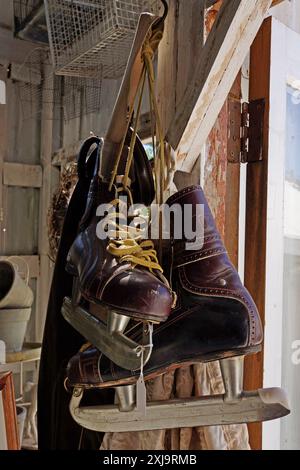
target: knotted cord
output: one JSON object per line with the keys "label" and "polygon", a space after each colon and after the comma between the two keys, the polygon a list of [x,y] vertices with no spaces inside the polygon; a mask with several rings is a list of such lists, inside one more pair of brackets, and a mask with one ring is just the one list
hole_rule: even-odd
{"label": "knotted cord", "polygon": [[[154,55],[163,36],[163,32],[158,29],[148,33],[141,50],[141,55],[143,62],[143,68],[135,96],[128,115],[128,127],[132,120],[135,104],[137,100],[137,106],[131,138],[128,156],[126,162],[125,171],[122,180],[122,189],[128,191],[128,185],[130,169],[133,161],[135,142],[136,144],[137,131],[146,79],[148,83],[151,120],[154,113],[156,125],[157,142],[154,146],[155,178],[156,190],[156,199],[159,204],[163,204],[163,194],[169,183],[169,175],[173,169],[173,163],[170,156],[170,152],[166,152],[164,138],[155,91],[155,78],[153,62]],[[116,178],[126,138],[125,134],[120,145],[116,158],[111,177],[109,189],[111,190]],[[153,125],[152,132],[154,132]]]}

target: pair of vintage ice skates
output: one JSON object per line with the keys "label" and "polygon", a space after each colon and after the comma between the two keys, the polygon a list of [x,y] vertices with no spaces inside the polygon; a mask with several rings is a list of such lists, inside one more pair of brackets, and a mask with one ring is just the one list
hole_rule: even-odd
{"label": "pair of vintage ice skates", "polygon": [[[171,208],[189,204],[192,209],[192,218],[196,216],[196,205],[204,205],[204,236],[201,249],[186,250],[186,239],[174,239],[171,226],[170,240],[164,242],[163,257],[167,279],[163,276],[153,246],[136,241],[129,255],[126,244],[109,239],[101,240],[96,236],[97,226],[101,217],[95,215],[99,204],[113,200],[115,195],[99,177],[97,164],[79,233],[69,252],[67,270],[74,275],[74,291],[72,299],[65,298],[62,310],[64,317],[93,345],[80,352],[70,360],[67,371],[67,386],[73,388],[70,410],[73,417],[80,425],[98,431],[129,431],[261,421],[278,418],[290,413],[284,391],[280,389],[264,389],[251,392],[243,392],[243,360],[245,356],[260,351],[262,342],[262,327],[257,309],[249,293],[242,284],[236,270],[230,262],[202,190],[199,186],[188,187],[169,198],[166,204]],[[226,394],[194,399],[146,403],[143,382],[180,366],[220,359]],[[132,178],[133,202],[149,204],[154,195],[151,171],[141,143],[138,139],[135,145]],[[110,406],[79,407],[85,389],[115,387],[118,403]],[[100,158],[102,141],[96,143]],[[96,140],[92,138],[85,143],[85,148]],[[177,302],[174,308],[175,296],[172,289],[177,293]],[[111,251],[112,246],[121,253]]]}
{"label": "pair of vintage ice skates", "polygon": [[[105,140],[92,137],[85,142],[79,155],[79,172],[83,173],[89,151],[97,156],[84,216],[81,221],[78,235],[69,251],[67,269],[74,277],[72,299],[65,297],[62,308],[63,317],[92,344],[70,359],[67,369],[66,385],[73,390],[70,406],[71,414],[77,423],[92,430],[118,432],[262,421],[282,417],[290,412],[284,391],[277,388],[243,392],[243,360],[245,356],[260,351],[263,338],[259,314],[251,296],[242,284],[237,272],[228,257],[202,190],[199,186],[189,187],[168,198],[165,207],[183,209],[186,204],[191,208],[189,219],[196,225],[198,218],[197,206],[204,208],[202,240],[198,247],[187,249],[188,238],[182,225],[182,237],[174,236],[179,224],[171,224],[169,238],[162,246],[162,270],[153,241],[141,239],[139,228],[130,225],[120,196],[128,195],[131,203],[149,206],[155,195],[152,172],[144,147],[136,135],[136,131],[128,130],[128,123],[132,116],[134,101],[140,83],[145,81],[145,72],[162,35],[163,20],[144,13],[141,17],[111,122]],[[145,381],[184,365],[219,360],[224,381],[225,394],[199,398],[146,403]],[[115,387],[117,403],[107,406],[80,406],[84,391],[92,388],[100,389],[105,387]],[[98,236],[99,229],[104,229],[106,214],[98,212],[99,204],[110,203],[115,221],[115,233],[102,238]],[[149,71],[149,87],[151,91],[152,70]],[[159,117],[156,113],[156,123],[159,128]],[[111,166],[117,153],[116,165]]]}

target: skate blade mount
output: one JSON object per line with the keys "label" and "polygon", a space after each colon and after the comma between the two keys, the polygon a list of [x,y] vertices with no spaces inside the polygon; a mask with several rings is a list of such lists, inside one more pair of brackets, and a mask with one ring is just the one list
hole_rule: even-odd
{"label": "skate blade mount", "polygon": [[286,394],[281,388],[260,389],[252,392],[241,392],[242,377],[239,373],[242,362],[239,358],[222,360],[221,365],[225,388],[225,394],[186,399],[179,399],[168,401],[151,402],[147,404],[145,414],[136,411],[135,396],[135,385],[129,385],[115,388],[119,405],[80,407],[80,402],[84,392],[84,387],[75,387],[70,404],[70,411],[74,420],[83,427],[91,430],[105,432],[118,432],[167,429],[183,427],[222,425],[267,421],[285,416],[290,412]]}
{"label": "skate blade mount", "polygon": [[91,430],[105,432],[119,432],[166,429],[185,427],[237,424],[242,423],[265,421],[283,417],[289,413],[285,392],[281,388],[259,389],[257,392],[246,392],[239,401],[232,403],[224,401],[224,395],[196,399],[182,400],[175,400],[164,402],[150,402],[147,406],[145,416],[133,410],[121,412],[117,406],[87,407],[79,407],[80,400],[84,389],[75,389],[70,406],[71,415],[76,422],[83,427]]}
{"label": "skate blade mount", "polygon": [[145,323],[143,329],[143,340],[142,344],[136,343],[124,334],[125,329],[130,321],[129,317],[112,312],[108,313],[108,319],[106,324],[91,314],[79,305],[73,305],[71,299],[65,297],[62,307],[62,314],[66,321],[91,343],[116,364],[121,367],[127,370],[136,370],[141,368],[141,346],[143,349],[143,359],[144,365],[149,360],[152,350],[152,337],[153,327],[152,323]]}

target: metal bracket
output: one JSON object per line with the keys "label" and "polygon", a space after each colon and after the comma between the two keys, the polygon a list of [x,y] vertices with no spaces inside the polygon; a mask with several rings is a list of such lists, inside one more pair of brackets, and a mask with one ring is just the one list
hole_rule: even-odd
{"label": "metal bracket", "polygon": [[228,105],[228,112],[229,116],[228,125],[228,161],[232,163],[250,163],[262,161],[263,157],[263,135],[264,121],[265,101],[264,99],[254,100],[248,103],[242,103],[242,108],[239,101],[229,98]]}

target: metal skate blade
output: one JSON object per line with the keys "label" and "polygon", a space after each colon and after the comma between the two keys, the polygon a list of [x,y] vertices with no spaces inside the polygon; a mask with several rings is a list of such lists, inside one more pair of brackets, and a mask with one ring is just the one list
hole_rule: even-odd
{"label": "metal skate blade", "polygon": [[[73,306],[71,301],[67,296],[64,300],[61,311],[66,321],[92,344],[119,366],[127,370],[136,370],[141,368],[141,355],[140,353],[141,345],[133,341],[120,331],[109,332],[105,323],[104,323],[80,306]],[[149,339],[144,347],[143,358],[144,365],[149,360],[152,350],[152,345]]]}
{"label": "metal skate blade", "polygon": [[84,388],[75,388],[70,404],[70,411],[73,418],[79,425],[91,430],[105,432],[117,432],[151,430],[201,426],[224,425],[265,421],[280,418],[290,413],[285,392],[279,388],[262,389],[254,392],[244,392],[240,399],[232,403],[224,400],[224,395],[217,395],[206,397],[154,402],[147,403],[146,417],[135,411],[120,412],[117,406],[113,405],[98,407],[79,407]]}

